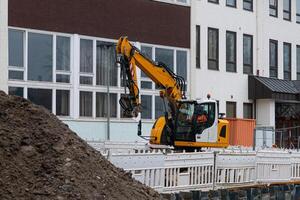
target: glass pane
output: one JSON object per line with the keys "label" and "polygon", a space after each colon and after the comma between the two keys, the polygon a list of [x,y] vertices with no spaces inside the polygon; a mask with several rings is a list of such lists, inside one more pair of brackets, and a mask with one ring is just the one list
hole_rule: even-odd
{"label": "glass pane", "polygon": [[276,68],[277,64],[277,44],[273,42],[270,42],[270,66],[275,66]]}
{"label": "glass pane", "polygon": [[236,116],[236,103],[234,102],[226,102],[226,117],[229,118],[235,118]]}
{"label": "glass pane", "polygon": [[[107,93],[96,93],[96,117],[107,117],[108,115],[108,102]],[[117,117],[117,94],[111,94],[111,92],[109,96],[110,100],[110,117]]]}
{"label": "glass pane", "polygon": [[53,45],[52,36],[50,35],[33,33],[29,33],[28,36],[28,78],[29,80],[40,81],[46,81],[50,82],[52,81],[53,57],[52,48],[53,50]]}
{"label": "glass pane", "polygon": [[236,70],[235,63],[236,65],[236,34],[231,32],[227,32],[226,35],[226,59],[227,63],[226,65],[227,71],[235,72]]}
{"label": "glass pane", "polygon": [[118,74],[116,63],[116,56],[115,45],[112,43],[101,42],[97,42],[97,50],[96,71],[96,84],[99,85],[107,85],[108,83],[108,77],[109,79],[109,85],[112,86],[117,86]]}
{"label": "glass pane", "polygon": [[290,4],[290,0],[283,0],[283,10],[288,11],[290,11],[290,7],[291,9]]}
{"label": "glass pane", "polygon": [[80,72],[94,73],[93,72],[93,41],[91,40],[81,39],[80,42]]}
{"label": "glass pane", "polygon": [[247,74],[252,74],[253,72],[252,66],[253,64],[253,51],[252,47],[253,43],[252,36],[246,35],[244,35],[243,38],[243,61],[244,65],[243,72]]}
{"label": "glass pane", "polygon": [[70,38],[68,37],[57,36],[56,41],[56,69],[59,70],[70,71]]}
{"label": "glass pane", "polygon": [[200,39],[201,41],[200,36],[200,26],[198,25],[196,25],[196,68],[200,68],[200,63],[201,59],[200,56],[201,58],[200,51]]}
{"label": "glass pane", "polygon": [[177,51],[177,59],[176,57],[177,61],[176,60],[177,64],[177,69],[176,74],[183,77],[185,80],[186,82],[187,80],[187,52],[185,51]]}
{"label": "glass pane", "polygon": [[284,11],[283,16],[284,19],[289,20],[290,20],[291,16],[290,17],[290,12],[288,12]]}
{"label": "glass pane", "polygon": [[65,83],[70,83],[70,75],[57,74],[56,77],[56,82]]}
{"label": "glass pane", "polygon": [[28,99],[34,103],[38,105],[44,106],[47,109],[51,112],[52,110],[52,90],[50,89],[38,89],[28,88]]}
{"label": "glass pane", "polygon": [[80,116],[88,117],[92,117],[93,100],[93,93],[91,92],[80,91]]}
{"label": "glass pane", "polygon": [[[152,47],[150,47],[142,46],[141,48],[141,52],[146,56],[152,60]],[[143,73],[145,72],[141,71],[141,77],[148,77]]]}
{"label": "glass pane", "polygon": [[152,82],[146,81],[141,81],[141,88],[144,89],[152,89]]}
{"label": "glass pane", "polygon": [[141,95],[141,103],[142,107],[141,116],[143,119],[152,119],[152,96],[148,95]]}
{"label": "glass pane", "polygon": [[9,90],[8,93],[9,95],[13,95],[23,97],[23,92],[24,94],[23,89],[24,88],[18,87],[9,87],[8,90]]}
{"label": "glass pane", "polygon": [[252,4],[252,0],[244,0],[243,3],[243,7],[245,10],[249,10],[252,11],[252,6],[253,8]]}
{"label": "glass pane", "polygon": [[168,49],[156,48],[155,51],[155,58],[156,62],[161,62],[165,64],[169,68],[173,71],[174,71],[174,59],[173,50]]}
{"label": "glass pane", "polygon": [[23,50],[24,52],[24,31],[9,29],[8,35],[9,39],[9,66],[22,67],[23,67],[24,55]]}
{"label": "glass pane", "polygon": [[9,79],[12,80],[23,80],[23,71],[13,71],[9,70]]}
{"label": "glass pane", "polygon": [[252,104],[250,103],[244,103],[243,106],[243,118],[246,119],[253,119],[253,113]]}
{"label": "glass pane", "polygon": [[93,78],[92,77],[80,76],[80,84],[85,85],[92,85],[93,83]]}
{"label": "glass pane", "polygon": [[70,91],[66,90],[56,90],[56,115],[61,116],[68,116],[71,114],[69,113],[70,107]]}
{"label": "glass pane", "polygon": [[286,71],[290,71],[291,61],[291,48],[290,44],[284,44],[284,70]]}
{"label": "glass pane", "polygon": [[226,0],[226,5],[234,7],[236,7],[236,0]]}
{"label": "glass pane", "polygon": [[155,119],[159,118],[160,116],[164,116],[164,107],[163,103],[164,103],[161,97],[157,96],[155,96]]}

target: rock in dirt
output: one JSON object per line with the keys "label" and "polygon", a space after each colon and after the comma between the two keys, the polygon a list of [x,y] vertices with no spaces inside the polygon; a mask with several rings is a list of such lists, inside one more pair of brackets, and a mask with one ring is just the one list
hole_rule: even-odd
{"label": "rock in dirt", "polygon": [[110,163],[98,152],[81,139],[64,124],[52,114],[42,107],[37,106],[22,98],[13,96],[8,96],[4,92],[0,92],[0,199],[10,200],[11,199],[37,199],[50,200],[78,199],[83,200],[106,199],[110,200],[115,199],[142,200],[161,199],[160,195],[155,191],[132,179],[129,174],[122,170],[117,168]]}

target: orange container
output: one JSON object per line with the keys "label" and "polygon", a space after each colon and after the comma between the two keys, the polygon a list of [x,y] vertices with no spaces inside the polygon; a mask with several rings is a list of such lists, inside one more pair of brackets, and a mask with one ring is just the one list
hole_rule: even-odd
{"label": "orange container", "polygon": [[244,119],[230,118],[225,119],[229,121],[229,144],[232,146],[246,146],[248,147],[253,146],[253,137],[255,125],[255,120],[253,119]]}

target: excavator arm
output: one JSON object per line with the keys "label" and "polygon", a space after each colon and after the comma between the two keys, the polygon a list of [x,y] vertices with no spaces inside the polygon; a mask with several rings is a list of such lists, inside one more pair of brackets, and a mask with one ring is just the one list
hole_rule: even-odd
{"label": "excavator arm", "polygon": [[128,41],[127,37],[121,37],[118,42],[116,49],[118,56],[118,62],[121,67],[121,78],[125,87],[125,95],[121,96],[120,103],[124,111],[124,115],[128,117],[136,117],[140,111],[140,105],[139,88],[137,82],[137,76],[136,67],[139,67],[146,75],[148,77],[156,84],[162,89],[160,93],[161,97],[165,98],[168,100],[171,111],[173,115],[177,105],[177,101],[185,97],[184,91],[185,83],[184,79],[171,71],[165,64],[161,63],[156,63],[151,59],[141,53],[141,51],[134,46]]}

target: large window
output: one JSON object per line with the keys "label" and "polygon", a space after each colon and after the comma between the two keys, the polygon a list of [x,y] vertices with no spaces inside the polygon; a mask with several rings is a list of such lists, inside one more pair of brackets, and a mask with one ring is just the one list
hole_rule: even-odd
{"label": "large window", "polygon": [[[96,117],[106,117],[108,116],[108,112],[109,110],[110,114],[110,117],[116,118],[117,116],[117,94],[110,93],[109,95],[109,99],[108,100],[108,95],[107,93],[103,93],[97,92],[96,95]],[[111,108],[108,110],[108,107]]]}
{"label": "large window", "polygon": [[70,91],[68,90],[56,90],[56,115],[61,116],[69,116],[70,114]]}
{"label": "large window", "polygon": [[236,0],[226,0],[226,6],[232,7],[236,7]]}
{"label": "large window", "polygon": [[70,39],[69,37],[61,36],[57,36],[56,39],[56,82],[69,83],[70,83]]}
{"label": "large window", "polygon": [[155,51],[155,59],[157,62],[161,62],[165,64],[167,67],[173,71],[174,71],[174,51],[170,49],[156,48]]}
{"label": "large window", "polygon": [[253,0],[243,0],[243,8],[244,10],[253,11]]}
{"label": "large window", "polygon": [[269,76],[275,78],[279,77],[278,76],[278,41],[274,40],[270,40],[269,43],[269,68],[270,66],[269,72]]}
{"label": "large window", "polygon": [[150,95],[141,95],[141,102],[142,108],[141,117],[144,119],[152,119],[152,96]]}
{"label": "large window", "polygon": [[200,40],[201,42],[200,37],[200,26],[198,25],[196,25],[196,68],[200,68],[200,62],[201,58],[200,51]]}
{"label": "large window", "polygon": [[8,89],[8,93],[9,95],[13,95],[21,97],[23,97],[24,93],[24,89],[21,87],[9,87]]}
{"label": "large window", "polygon": [[277,17],[278,15],[278,0],[269,0],[269,15],[272,16]]}
{"label": "large window", "polygon": [[291,44],[289,43],[284,43],[283,46],[283,55],[284,63],[283,61],[284,69],[284,79],[287,80],[291,80]]}
{"label": "large window", "polygon": [[81,39],[80,42],[80,74],[81,72],[80,79],[80,84],[92,85],[93,83],[93,44],[93,40]]}
{"label": "large window", "polygon": [[299,23],[300,23],[300,0],[296,0],[296,22]]}
{"label": "large window", "polygon": [[244,103],[243,106],[243,118],[246,119],[253,119],[253,104],[251,103]]}
{"label": "large window", "polygon": [[28,80],[39,81],[43,81],[52,82],[53,62],[53,40],[52,35],[33,33],[29,32],[31,33],[28,33]]}
{"label": "large window", "polygon": [[116,55],[115,46],[113,43],[101,42],[97,41],[96,71],[96,84],[99,85],[107,85],[109,80],[109,85],[112,86],[117,86],[117,81],[118,75],[116,63]]}
{"label": "large window", "polygon": [[38,105],[40,105],[44,107],[50,111],[52,111],[52,90],[50,89],[42,89],[28,88],[28,99],[34,103]]}
{"label": "large window", "polygon": [[217,70],[219,69],[219,33],[218,29],[212,28],[208,28],[208,69]]}
{"label": "large window", "polygon": [[283,19],[290,21],[291,19],[291,0],[283,0]]}
{"label": "large window", "polygon": [[296,51],[297,55],[297,59],[296,57],[297,61],[296,60],[297,64],[296,62],[297,66],[297,80],[300,80],[300,47],[298,44],[297,47],[297,53]]}
{"label": "large window", "polygon": [[8,34],[9,40],[9,66],[18,67],[23,67],[24,65],[24,31],[9,29],[9,36]]}
{"label": "large window", "polygon": [[177,65],[176,74],[182,77],[186,80],[187,80],[187,53],[188,52],[184,51],[177,50],[176,52],[177,56],[176,59]]}
{"label": "large window", "polygon": [[236,102],[226,102],[226,117],[229,118],[236,118]]}
{"label": "large window", "polygon": [[93,107],[93,94],[92,92],[80,91],[80,116],[85,117],[92,117],[93,115],[92,109]]}
{"label": "large window", "polygon": [[253,74],[253,36],[244,34],[243,37],[243,73],[248,74]]}
{"label": "large window", "polygon": [[235,32],[227,31],[226,34],[226,71],[231,72],[236,72],[236,34]]}

